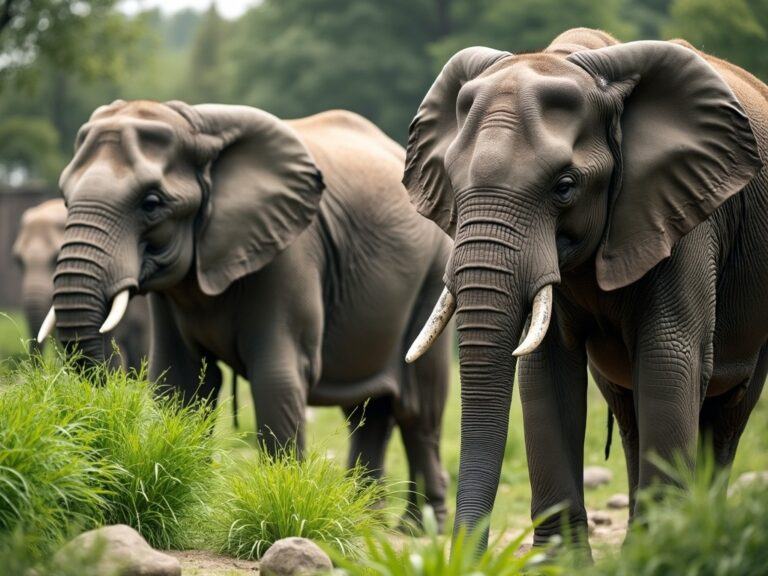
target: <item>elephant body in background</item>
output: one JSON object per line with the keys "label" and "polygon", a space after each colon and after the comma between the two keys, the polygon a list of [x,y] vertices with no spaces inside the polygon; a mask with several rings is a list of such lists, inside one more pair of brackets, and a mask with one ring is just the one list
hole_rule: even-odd
{"label": "elephant body in background", "polygon": [[[53,299],[53,278],[57,257],[63,241],[67,212],[63,200],[57,199],[44,202],[25,211],[22,217],[19,233],[13,247],[13,255],[22,270],[22,305],[30,335],[30,351],[38,351],[40,345],[35,338],[39,332]],[[120,351],[119,359],[123,367],[139,369],[148,356],[149,338],[149,314],[148,305],[145,298],[139,296],[130,303],[123,322],[114,331],[104,335],[107,342],[114,339]]]}
{"label": "elephant body in background", "polygon": [[[219,360],[250,381],[260,441],[273,453],[296,438],[300,451],[304,442],[305,405],[341,405],[352,426],[350,464],[359,460],[375,477],[382,473],[385,448],[394,422],[398,423],[407,453],[411,477],[442,520],[445,515],[445,480],[439,457],[439,437],[449,375],[449,342],[444,340],[416,366],[404,365],[404,347],[427,317],[439,289],[451,243],[437,227],[416,214],[400,181],[404,151],[367,120],[348,112],[334,111],[287,122],[252,107],[119,101],[96,110],[78,134],[75,156],[60,178],[70,211],[56,274],[54,303],[59,336],[66,342],[78,341],[93,358],[104,353],[96,336],[105,317],[118,317],[121,293],[148,293],[152,312],[151,378],[160,378],[187,401],[216,397],[221,384]],[[407,513],[418,517],[419,508],[414,491]]]}
{"label": "elephant body in background", "polygon": [[[668,460],[681,453],[693,466],[698,436],[710,438],[719,467],[729,467],[749,415],[761,393],[768,368],[768,174],[760,159],[768,157],[768,88],[744,70],[693,50],[682,41],[619,43],[603,32],[576,28],[561,35],[544,52],[517,56],[485,48],[469,48],[450,59],[426,96],[411,127],[405,181],[416,207],[456,239],[446,276],[446,297],[436,316],[445,317],[455,307],[462,386],[462,435],[456,523],[471,526],[491,512],[497,489],[507,433],[510,398],[517,362],[534,517],[557,504],[566,503],[570,534],[587,534],[582,480],[588,367],[618,420],[627,459],[631,504],[636,513],[636,491],[657,481],[672,482],[647,456],[653,452]],[[542,543],[563,530],[562,517],[556,515],[535,527],[535,543]],[[530,325],[523,343],[517,346],[531,309]]]}

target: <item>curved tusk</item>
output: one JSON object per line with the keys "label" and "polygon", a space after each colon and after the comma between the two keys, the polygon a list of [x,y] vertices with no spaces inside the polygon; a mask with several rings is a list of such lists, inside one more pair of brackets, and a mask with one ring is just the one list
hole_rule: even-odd
{"label": "curved tusk", "polygon": [[530,326],[523,342],[514,350],[513,355],[517,357],[529,354],[535,350],[541,343],[546,335],[549,325],[551,317],[553,293],[552,285],[548,284],[538,291],[533,301]]}
{"label": "curved tusk", "polygon": [[99,331],[102,334],[109,332],[117,326],[123,317],[127,308],[130,297],[130,294],[128,290],[122,290],[113,300],[110,312]]}
{"label": "curved tusk", "polygon": [[41,343],[52,333],[56,323],[56,319],[55,310],[52,305],[44,320],[39,330],[37,337],[37,341]]}
{"label": "curved tusk", "polygon": [[435,342],[449,322],[456,308],[456,302],[454,297],[447,288],[444,288],[433,310],[421,331],[407,352],[405,359],[406,363],[412,363],[424,354],[431,346]]}

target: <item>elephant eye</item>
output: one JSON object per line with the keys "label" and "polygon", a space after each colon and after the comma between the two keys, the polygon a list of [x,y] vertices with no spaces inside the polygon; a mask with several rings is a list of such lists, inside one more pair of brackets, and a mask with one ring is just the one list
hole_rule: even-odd
{"label": "elephant eye", "polygon": [[565,176],[558,181],[554,189],[554,193],[560,201],[566,201],[570,199],[575,191],[576,187],[576,180],[571,176]]}
{"label": "elephant eye", "polygon": [[157,193],[151,192],[145,196],[142,202],[142,210],[148,213],[152,213],[161,206],[162,206],[163,202],[159,195]]}

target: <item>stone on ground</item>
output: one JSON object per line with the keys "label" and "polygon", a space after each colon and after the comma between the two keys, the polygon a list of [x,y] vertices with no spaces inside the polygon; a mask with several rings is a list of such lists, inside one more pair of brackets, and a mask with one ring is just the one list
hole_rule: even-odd
{"label": "stone on ground", "polygon": [[729,490],[729,494],[735,493],[737,491],[756,484],[763,484],[768,485],[768,471],[752,471],[743,473],[733,482]]}
{"label": "stone on ground", "polygon": [[621,493],[612,495],[607,502],[607,507],[611,509],[623,509],[629,507],[629,499],[628,495]]}
{"label": "stone on ground", "polygon": [[260,566],[260,571],[263,576],[308,576],[331,571],[333,567],[330,559],[326,553],[310,540],[297,537],[290,537],[275,542],[267,551],[261,559]]}
{"label": "stone on ground", "polygon": [[584,487],[588,489],[593,489],[605,484],[610,483],[613,477],[613,473],[609,469],[598,466],[589,466],[584,469]]}
{"label": "stone on ground", "polygon": [[599,510],[588,512],[588,518],[593,521],[596,526],[608,526],[612,524],[612,518],[609,513]]}
{"label": "stone on ground", "polygon": [[74,538],[57,551],[53,559],[54,566],[64,566],[93,559],[95,564],[91,573],[100,575],[121,576],[181,576],[181,567],[179,561],[173,557],[153,549],[136,530],[126,525],[112,525],[85,532]]}

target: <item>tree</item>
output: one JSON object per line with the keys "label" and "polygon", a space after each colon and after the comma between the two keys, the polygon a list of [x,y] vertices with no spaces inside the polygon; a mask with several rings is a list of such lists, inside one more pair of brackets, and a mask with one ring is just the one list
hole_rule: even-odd
{"label": "tree", "polygon": [[447,0],[392,0],[385,2],[374,0],[265,0],[262,4],[248,11],[237,24],[230,52],[233,65],[233,97],[244,103],[262,107],[282,117],[296,117],[332,108],[346,108],[366,116],[399,141],[405,142],[409,121],[434,77],[432,60],[427,45],[449,29]]}
{"label": "tree", "polygon": [[215,2],[212,2],[199,24],[191,49],[187,81],[188,94],[187,98],[193,102],[219,102],[224,99],[226,79],[225,78],[224,45],[226,41],[227,24],[219,15]]}
{"label": "tree", "polygon": [[684,38],[702,50],[737,64],[766,81],[768,77],[768,50],[765,45],[768,38],[768,0],[674,0],[670,8],[670,20],[665,30],[668,36]]}
{"label": "tree", "polygon": [[118,0],[4,0],[0,12],[0,54],[2,58],[4,76],[14,72],[34,70],[32,65],[42,59],[48,61],[58,70],[88,79],[114,77],[120,73],[125,62],[124,56],[127,49],[135,39],[138,32],[126,17],[114,9]]}
{"label": "tree", "polygon": [[63,165],[63,159],[58,148],[58,135],[54,127],[44,119],[33,117],[13,117],[0,122],[0,181],[9,184],[17,184],[23,181],[50,181],[56,178]]}

